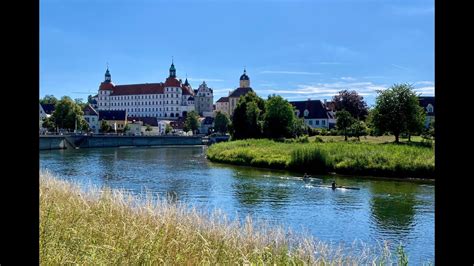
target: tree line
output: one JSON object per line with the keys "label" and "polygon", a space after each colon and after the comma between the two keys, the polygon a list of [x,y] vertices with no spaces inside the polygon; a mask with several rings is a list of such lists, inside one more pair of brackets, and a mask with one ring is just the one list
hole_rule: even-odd
{"label": "tree line", "polygon": [[[406,84],[395,84],[386,90],[379,90],[374,107],[370,110],[363,98],[355,91],[342,90],[336,95],[332,99],[336,112],[336,128],[340,135],[344,135],[346,141],[349,136],[356,136],[360,141],[360,136],[366,135],[370,132],[373,135],[393,134],[397,143],[401,135],[407,135],[410,142],[412,135],[421,135],[425,137],[434,137],[434,123],[426,130],[424,126],[425,116],[424,108],[419,106],[418,97],[412,85]],[[277,95],[270,95],[266,101],[252,92],[240,97],[231,119],[225,113],[217,112],[214,125],[215,130],[221,133],[229,132],[233,139],[268,138],[272,139],[293,138],[313,133],[316,130],[306,125],[303,119],[296,117],[295,108],[285,99]]]}

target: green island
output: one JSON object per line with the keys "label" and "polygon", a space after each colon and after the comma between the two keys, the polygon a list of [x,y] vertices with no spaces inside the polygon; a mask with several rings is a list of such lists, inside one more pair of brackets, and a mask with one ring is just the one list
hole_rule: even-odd
{"label": "green island", "polygon": [[210,161],[222,163],[289,170],[314,174],[321,174],[334,172],[338,174],[365,175],[373,176],[392,177],[434,178],[434,145],[425,145],[420,137],[413,137],[411,142],[392,143],[393,136],[372,137],[368,136],[360,141],[351,141],[345,142],[343,136],[315,136],[301,140],[292,140],[281,142],[265,139],[257,139],[239,140],[212,145],[207,151],[207,157]]}

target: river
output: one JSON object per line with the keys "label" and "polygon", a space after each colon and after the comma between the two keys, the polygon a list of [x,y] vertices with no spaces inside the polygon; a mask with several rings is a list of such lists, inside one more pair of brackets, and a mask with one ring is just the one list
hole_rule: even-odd
{"label": "river", "polygon": [[[145,190],[164,196],[174,193],[179,201],[210,210],[217,208],[223,210],[230,218],[250,215],[258,219],[282,225],[298,232],[306,232],[321,240],[336,244],[350,244],[357,240],[370,244],[376,244],[384,239],[394,246],[402,242],[409,257],[410,264],[420,264],[421,262],[434,261],[434,185],[403,181],[365,179],[358,177],[342,177],[320,176],[307,182],[297,178],[298,174],[282,171],[233,166],[209,162],[205,157],[205,147],[113,148],[40,151],[40,168],[48,170],[60,178],[73,181],[83,185],[91,184],[124,189],[136,193],[141,193]],[[359,190],[333,190],[319,185],[329,185],[335,178],[337,185],[342,185],[361,188]]]}

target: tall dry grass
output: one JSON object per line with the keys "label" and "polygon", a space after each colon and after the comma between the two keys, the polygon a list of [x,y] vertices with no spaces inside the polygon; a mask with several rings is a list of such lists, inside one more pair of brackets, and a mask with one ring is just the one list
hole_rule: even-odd
{"label": "tall dry grass", "polygon": [[279,227],[270,228],[263,222],[256,222],[249,218],[242,222],[237,219],[232,221],[219,211],[207,212],[187,207],[183,204],[170,202],[165,199],[153,199],[150,195],[137,197],[123,191],[97,188],[83,190],[78,185],[56,179],[50,173],[42,171],[40,175],[40,262],[45,265],[58,264],[119,264],[123,265],[152,264],[194,265],[199,264],[269,264],[286,265],[290,264],[305,265],[348,264],[352,265],[367,264],[385,264],[397,259],[392,257],[387,246],[369,247],[335,247],[308,237],[292,233]]}

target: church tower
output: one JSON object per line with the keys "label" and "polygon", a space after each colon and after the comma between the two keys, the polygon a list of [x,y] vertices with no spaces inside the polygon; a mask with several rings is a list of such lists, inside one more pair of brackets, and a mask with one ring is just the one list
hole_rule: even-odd
{"label": "church tower", "polygon": [[105,74],[105,78],[104,82],[109,83],[111,82],[111,75],[109,71],[108,67],[107,65],[107,69]]}
{"label": "church tower", "polygon": [[170,68],[169,71],[170,75],[168,76],[171,78],[176,78],[176,70],[173,62],[173,60]]}
{"label": "church tower", "polygon": [[244,67],[244,73],[241,75],[240,80],[240,88],[249,88],[250,86],[250,82],[249,78],[246,73],[246,69]]}

